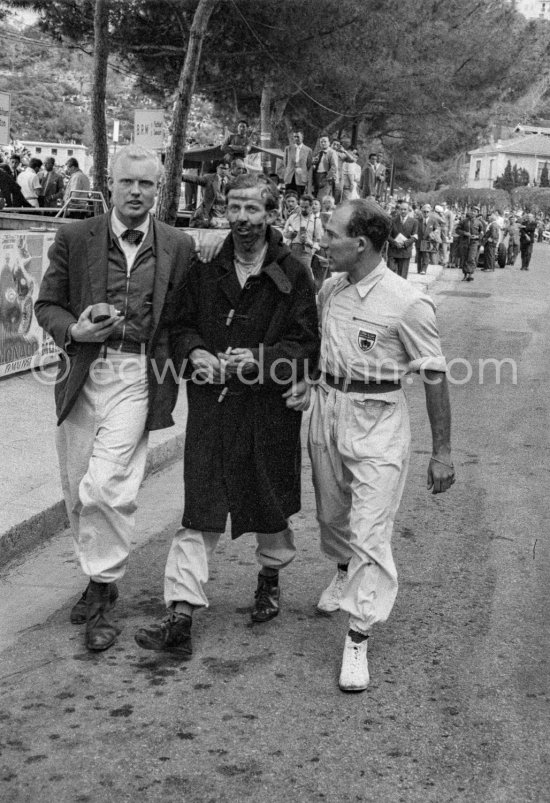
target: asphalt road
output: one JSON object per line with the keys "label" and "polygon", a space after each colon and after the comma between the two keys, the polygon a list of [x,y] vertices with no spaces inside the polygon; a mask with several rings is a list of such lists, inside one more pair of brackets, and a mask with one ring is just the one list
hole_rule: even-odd
{"label": "asphalt road", "polygon": [[[15,594],[10,616],[15,624],[34,623],[0,654],[0,800],[4,803],[120,803],[127,801],[198,803],[343,801],[518,803],[549,800],[549,632],[547,620],[549,579],[549,436],[550,248],[538,246],[530,273],[507,268],[462,284],[456,271],[446,271],[434,289],[446,355],[452,362],[453,443],[458,479],[451,492],[436,498],[425,491],[425,473],[431,446],[421,384],[417,380],[407,389],[414,433],[411,471],[395,530],[395,552],[400,574],[400,593],[390,620],[376,631],[370,643],[371,686],[363,695],[345,695],[336,688],[346,622],[342,614],[328,619],[315,616],[314,605],[334,568],[319,554],[308,465],[304,465],[304,509],[294,520],[300,555],[282,576],[282,613],[269,624],[251,626],[248,618],[257,572],[251,540],[223,541],[212,567],[211,608],[195,618],[195,655],[189,664],[140,650],[132,639],[136,628],[162,615],[162,571],[181,496],[181,465],[150,478],[143,492],[140,527],[153,538],[134,552],[115,615],[123,631],[116,646],[102,655],[89,655],[83,647],[82,630],[67,623],[77,576],[67,534],[15,566],[2,579]],[[493,365],[481,380],[479,359],[506,360],[498,383]],[[46,584],[50,590],[48,604],[32,589]]]}

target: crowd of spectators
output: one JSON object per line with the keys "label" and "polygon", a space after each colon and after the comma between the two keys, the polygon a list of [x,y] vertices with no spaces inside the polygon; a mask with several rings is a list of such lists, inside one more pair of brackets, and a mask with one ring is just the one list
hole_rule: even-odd
{"label": "crowd of spectators", "polygon": [[48,157],[43,161],[36,157],[22,157],[16,153],[0,154],[0,209],[5,207],[42,208],[59,208],[65,205],[72,196],[71,210],[85,209],[87,202],[74,196],[75,191],[84,192],[90,191],[90,180],[81,169],[76,158],[70,156],[61,170],[56,164],[54,157]]}

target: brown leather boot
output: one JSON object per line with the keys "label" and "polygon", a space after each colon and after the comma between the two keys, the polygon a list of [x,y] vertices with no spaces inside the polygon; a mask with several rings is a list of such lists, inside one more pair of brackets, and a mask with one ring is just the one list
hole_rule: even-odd
{"label": "brown leather boot", "polygon": [[[88,586],[82,594],[80,598],[75,604],[71,610],[70,617],[70,622],[73,624],[84,624],[87,620],[87,607],[86,600],[90,585],[89,583]],[[119,595],[118,589],[116,583],[109,583],[109,609],[113,607]]]}
{"label": "brown leather boot", "polygon": [[102,651],[107,649],[115,642],[120,630],[107,620],[105,614],[110,606],[110,584],[100,583],[91,580],[86,595],[86,609],[87,613],[86,628],[86,647],[92,651]]}

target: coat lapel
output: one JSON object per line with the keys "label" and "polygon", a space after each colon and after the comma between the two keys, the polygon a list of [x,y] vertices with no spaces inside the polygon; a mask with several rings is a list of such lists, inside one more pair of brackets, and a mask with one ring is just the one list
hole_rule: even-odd
{"label": "coat lapel", "polygon": [[[159,237],[159,233],[155,222],[153,218],[152,223],[154,227],[154,245],[156,252],[156,258],[152,313],[152,331],[153,335],[157,329],[164,304],[168,287],[173,261],[173,254],[174,244],[172,240],[165,237]],[[149,340],[152,341],[153,337]]]}
{"label": "coat lapel", "polygon": [[229,235],[224,242],[218,258],[219,266],[219,286],[221,290],[231,303],[232,308],[236,308],[242,289],[237,278],[233,262],[233,244],[231,235]]}

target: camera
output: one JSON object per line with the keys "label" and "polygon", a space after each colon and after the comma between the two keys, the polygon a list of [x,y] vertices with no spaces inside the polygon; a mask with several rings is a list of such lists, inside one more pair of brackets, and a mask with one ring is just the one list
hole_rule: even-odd
{"label": "camera", "polygon": [[91,323],[97,323],[102,322],[118,315],[118,310],[112,305],[105,303],[100,303],[93,305],[90,316]]}

